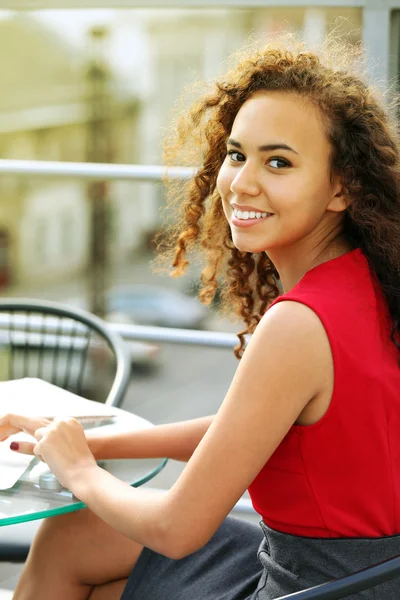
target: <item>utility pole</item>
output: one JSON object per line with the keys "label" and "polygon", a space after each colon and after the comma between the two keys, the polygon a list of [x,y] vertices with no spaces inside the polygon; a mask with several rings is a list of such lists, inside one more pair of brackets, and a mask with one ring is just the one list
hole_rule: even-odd
{"label": "utility pole", "polygon": [[[87,72],[87,94],[88,114],[87,137],[87,162],[112,163],[111,115],[110,72],[107,66],[106,53],[107,30],[103,27],[95,27],[90,32],[90,54]],[[105,317],[107,309],[106,304],[106,291],[109,285],[110,267],[109,226],[109,193],[107,181],[90,181],[87,190],[90,218],[90,240],[88,274],[89,290],[89,310],[100,317]]]}

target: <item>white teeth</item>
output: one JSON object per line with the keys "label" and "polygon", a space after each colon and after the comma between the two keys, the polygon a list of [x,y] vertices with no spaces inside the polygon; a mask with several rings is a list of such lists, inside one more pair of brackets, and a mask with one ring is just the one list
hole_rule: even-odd
{"label": "white teeth", "polygon": [[271,213],[264,212],[248,211],[241,211],[235,208],[234,210],[233,208],[233,213],[236,218],[244,220],[251,219],[257,219],[264,218],[271,215]]}

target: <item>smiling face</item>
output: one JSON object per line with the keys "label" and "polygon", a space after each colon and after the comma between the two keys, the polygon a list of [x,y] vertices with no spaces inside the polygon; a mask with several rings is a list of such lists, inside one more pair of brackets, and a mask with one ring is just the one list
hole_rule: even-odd
{"label": "smiling face", "polygon": [[338,176],[331,176],[330,147],[320,111],[310,102],[295,94],[279,92],[258,92],[243,104],[236,116],[227,145],[227,155],[218,175],[217,188],[222,199],[224,211],[230,226],[234,244],[240,250],[250,252],[274,252],[284,249],[318,245],[342,220],[341,212],[346,208],[341,180]]}

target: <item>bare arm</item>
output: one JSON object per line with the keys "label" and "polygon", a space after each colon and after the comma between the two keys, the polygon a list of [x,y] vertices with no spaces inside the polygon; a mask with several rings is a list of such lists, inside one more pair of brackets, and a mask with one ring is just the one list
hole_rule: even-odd
{"label": "bare arm", "polygon": [[191,420],[156,426],[151,428],[137,431],[130,431],[102,434],[101,430],[87,430],[86,437],[91,451],[96,459],[139,458],[161,458],[165,457],[181,461],[188,461],[211,424],[214,416],[208,416]]}
{"label": "bare arm", "polygon": [[[105,431],[101,428],[90,429],[85,432],[85,439],[95,459],[146,458],[168,458],[187,462],[194,452],[213,421],[214,416],[208,416],[185,421],[151,427],[139,430]],[[51,420],[45,418],[8,414],[0,417],[0,442],[21,430],[33,436],[36,430],[51,425]],[[19,453],[33,454],[35,445],[33,442],[21,441],[18,448]]]}
{"label": "bare arm", "polygon": [[[196,424],[186,439],[185,424],[171,425],[171,431],[181,426],[182,439],[191,440],[183,452],[182,447],[176,456],[186,456],[195,449],[182,474],[169,491],[162,493],[131,487],[106,472],[97,465],[88,447],[84,431],[78,422],[72,419],[62,420],[37,430],[35,452],[45,460],[58,479],[102,519],[114,528],[137,542],[172,558],[180,558],[202,547],[210,538],[275,450],[306,405],[326,389],[326,370],[332,366],[331,352],[326,332],[320,320],[309,308],[296,302],[287,301],[276,305],[262,319],[245,352],[223,404],[204,435],[200,427],[194,442]],[[165,451],[160,433],[158,454],[173,454]]]}

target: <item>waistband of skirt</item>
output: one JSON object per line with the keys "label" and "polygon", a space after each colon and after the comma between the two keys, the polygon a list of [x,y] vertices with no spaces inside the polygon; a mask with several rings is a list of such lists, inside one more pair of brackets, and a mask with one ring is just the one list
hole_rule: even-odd
{"label": "waistband of skirt", "polygon": [[276,558],[285,557],[289,553],[299,553],[305,556],[315,554],[346,554],[349,558],[353,555],[355,559],[359,554],[368,552],[371,564],[390,557],[400,554],[400,535],[369,538],[360,537],[350,538],[322,538],[304,537],[277,531],[271,528],[262,521],[260,523],[264,536],[264,540],[265,548],[271,556]]}

